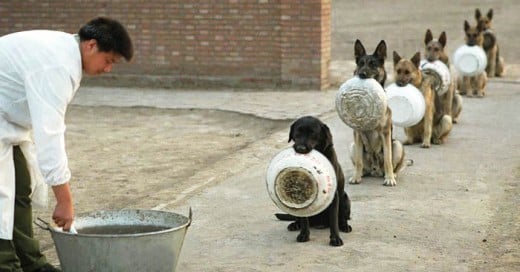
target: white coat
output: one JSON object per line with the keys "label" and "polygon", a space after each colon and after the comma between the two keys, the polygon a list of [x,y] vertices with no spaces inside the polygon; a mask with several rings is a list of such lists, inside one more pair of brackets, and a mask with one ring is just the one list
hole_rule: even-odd
{"label": "white coat", "polygon": [[47,202],[47,185],[59,185],[68,182],[71,176],[65,149],[65,112],[68,105],[79,87],[82,75],[82,64],[78,38],[74,35],[62,32],[45,30],[34,30],[14,33],[0,37],[0,239],[11,240],[13,231],[15,185],[13,155],[13,146],[19,144],[27,160],[32,181],[32,198],[35,205]]}

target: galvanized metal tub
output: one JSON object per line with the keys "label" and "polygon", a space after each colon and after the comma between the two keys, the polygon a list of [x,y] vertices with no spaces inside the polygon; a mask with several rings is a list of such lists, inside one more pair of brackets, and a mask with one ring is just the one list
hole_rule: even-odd
{"label": "galvanized metal tub", "polygon": [[[51,232],[63,271],[79,272],[86,271],[175,271],[187,229],[191,222],[191,209],[189,218],[172,212],[149,210],[119,210],[115,211],[99,211],[77,215],[73,223],[78,234],[73,234],[48,225],[47,229]],[[134,231],[129,230],[128,226],[135,226]],[[121,231],[115,231],[119,226]]]}

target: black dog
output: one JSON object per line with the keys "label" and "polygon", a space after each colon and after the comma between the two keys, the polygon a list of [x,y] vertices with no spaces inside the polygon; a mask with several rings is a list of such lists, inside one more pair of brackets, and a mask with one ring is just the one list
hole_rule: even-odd
{"label": "black dog", "polygon": [[324,155],[331,163],[334,168],[337,179],[337,191],[332,203],[325,210],[318,214],[310,217],[298,217],[286,214],[275,214],[278,219],[283,220],[297,220],[288,225],[288,229],[292,231],[301,230],[297,238],[297,242],[305,242],[309,240],[310,233],[309,228],[311,226],[321,228],[330,227],[330,245],[335,246],[340,246],[344,244],[339,235],[339,230],[345,232],[349,232],[353,229],[347,224],[350,217],[350,200],[344,190],[345,184],[344,176],[333,146],[332,136],[328,126],[315,117],[308,116],[297,119],[291,126],[289,134],[289,143],[292,139],[294,142],[293,148],[298,153],[306,154],[315,149]]}
{"label": "black dog", "polygon": [[372,55],[367,55],[364,47],[359,39],[355,41],[354,49],[355,53],[356,68],[353,75],[358,75],[362,79],[373,78],[379,82],[383,88],[387,77],[387,74],[384,66],[386,55],[387,50],[385,41],[383,40],[380,41]]}

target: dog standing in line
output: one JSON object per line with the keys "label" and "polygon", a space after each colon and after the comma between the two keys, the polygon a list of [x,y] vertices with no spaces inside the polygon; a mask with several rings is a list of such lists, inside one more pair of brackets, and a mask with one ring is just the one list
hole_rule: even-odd
{"label": "dog standing in line", "polygon": [[[485,71],[475,76],[463,76],[458,79],[458,88],[461,95],[465,95],[471,98],[475,92],[479,98],[485,97],[485,89],[487,82],[487,74]],[[468,46],[483,46],[484,38],[482,24],[478,24],[475,26],[470,26],[467,20],[464,23],[465,41]]]}
{"label": "dog standing in line", "polygon": [[499,55],[499,48],[496,36],[492,29],[493,9],[490,9],[485,16],[481,13],[478,7],[475,11],[475,18],[477,22],[481,27],[483,31],[484,40],[482,46],[487,56],[487,62],[486,71],[488,77],[501,77],[503,73],[504,69],[504,62],[503,58]]}
{"label": "dog standing in line", "polygon": [[[449,58],[445,51],[447,40],[446,34],[443,30],[438,39],[434,39],[431,30],[427,29],[425,36],[425,59],[430,62],[433,62],[437,60],[442,61],[451,71]],[[458,118],[462,110],[462,99],[461,95],[457,92],[456,87],[456,80],[452,77],[448,91],[440,97],[444,112],[451,114],[453,124],[458,122]]]}
{"label": "dog standing in line", "polygon": [[293,147],[296,153],[307,154],[313,149],[324,155],[331,163],[335,171],[337,183],[337,189],[333,201],[325,210],[318,214],[310,217],[298,217],[286,214],[274,214],[279,220],[296,220],[288,225],[288,230],[293,231],[300,230],[300,234],[296,237],[298,242],[304,242],[309,241],[310,232],[309,227],[330,228],[330,240],[329,244],[332,246],[342,246],[343,242],[339,235],[339,231],[351,233],[352,229],[348,222],[350,215],[351,202],[345,190],[345,181],[343,172],[338,160],[333,144],[332,135],[328,126],[318,119],[311,116],[306,116],[298,119],[291,125],[289,135],[289,142],[294,141]]}
{"label": "dog standing in line", "polygon": [[[354,142],[350,147],[350,155],[354,168],[354,172],[349,182],[353,184],[358,184],[362,182],[362,177],[368,175],[378,177],[384,176],[384,185],[389,186],[394,186],[397,184],[396,179],[397,175],[404,165],[405,152],[401,142],[393,138],[392,132],[393,128],[390,108],[388,106],[383,118],[375,129],[367,131],[363,131],[354,129]],[[384,87],[384,83],[387,75],[384,65],[387,54],[386,42],[382,39],[372,55],[367,55],[364,47],[360,40],[356,40],[354,48],[355,52],[356,69],[354,74],[363,79],[372,78],[376,80]]]}
{"label": "dog standing in line", "polygon": [[405,128],[405,133],[407,138],[404,144],[411,144],[422,141],[421,147],[425,148],[429,148],[432,142],[435,144],[440,144],[444,142],[452,128],[452,120],[450,114],[445,114],[439,97],[434,89],[435,80],[432,76],[422,73],[419,68],[421,57],[418,51],[410,60],[401,58],[398,53],[394,51],[393,54],[395,82],[399,86],[403,86],[411,84],[421,91],[424,97],[426,107],[423,119],[417,124],[411,127]]}

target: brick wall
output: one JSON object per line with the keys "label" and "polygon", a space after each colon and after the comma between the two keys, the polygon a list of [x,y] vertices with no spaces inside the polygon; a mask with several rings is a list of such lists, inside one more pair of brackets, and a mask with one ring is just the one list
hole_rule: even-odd
{"label": "brick wall", "polygon": [[97,84],[103,82],[113,85],[134,85],[167,87],[205,85],[240,87],[291,87],[307,89],[322,89],[328,87],[328,67],[330,60],[330,0],[156,0],[152,1],[132,0],[92,0],[88,1],[74,0],[0,0],[0,35],[23,30],[40,28],[76,32],[83,23],[97,16],[107,16],[117,19],[125,25],[133,39],[136,52],[132,63],[115,66],[114,72],[101,78],[87,78],[84,82]]}

